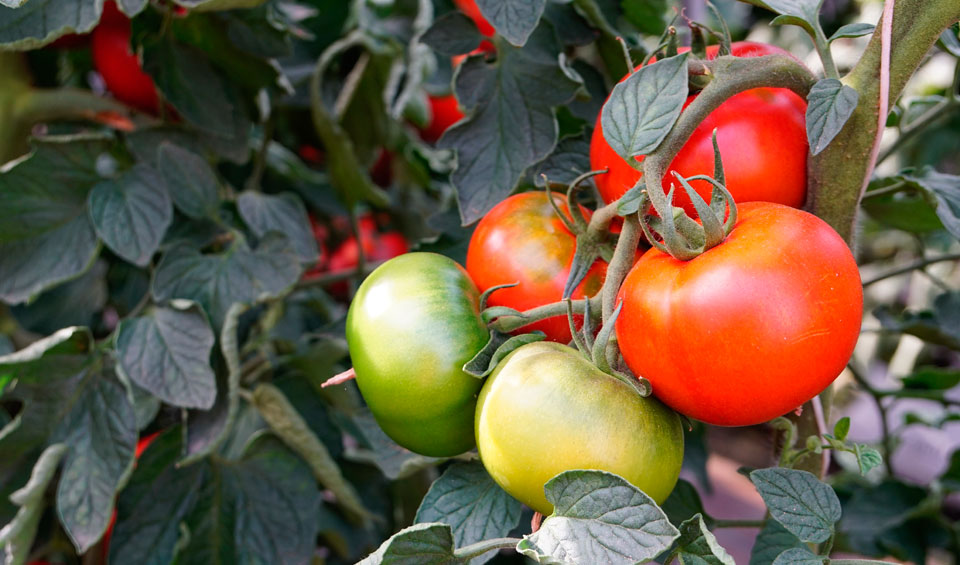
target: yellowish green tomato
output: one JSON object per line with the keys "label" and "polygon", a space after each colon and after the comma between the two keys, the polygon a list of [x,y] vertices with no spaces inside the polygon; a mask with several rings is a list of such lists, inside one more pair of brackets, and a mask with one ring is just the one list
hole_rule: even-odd
{"label": "yellowish green tomato", "polygon": [[659,503],[663,502],[674,488],[681,468],[683,453],[683,432],[680,417],[653,397],[642,398],[632,386],[601,371],[576,351],[564,345],[548,342],[537,342],[520,347],[501,362],[482,387],[477,406],[475,425],[477,444],[482,462],[490,475],[508,493],[542,514],[549,515],[554,510],[544,495],[544,484],[560,472],[577,469],[603,470],[622,476]]}
{"label": "yellowish green tomato", "polygon": [[482,349],[490,335],[479,315],[479,292],[462,267],[447,257],[430,253],[409,253],[387,261],[367,277],[360,287],[348,311],[346,333],[351,358],[361,393],[381,428],[398,444],[420,454],[432,456],[454,456],[474,447],[473,421],[477,397],[482,381],[464,373],[461,367]]}

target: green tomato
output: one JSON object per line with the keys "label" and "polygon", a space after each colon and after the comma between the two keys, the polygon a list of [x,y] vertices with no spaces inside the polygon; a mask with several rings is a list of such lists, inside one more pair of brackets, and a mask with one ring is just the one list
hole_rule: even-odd
{"label": "green tomato", "polygon": [[631,385],[601,371],[572,348],[552,342],[536,342],[518,348],[502,361],[484,384],[478,400],[475,424],[476,440],[482,462],[490,475],[508,493],[542,514],[549,515],[553,509],[544,494],[544,484],[561,472],[577,469],[594,469],[619,474],[659,503],[665,500],[676,484],[683,459],[683,432],[680,417],[653,397],[642,398]]}
{"label": "green tomato", "polygon": [[350,306],[347,318],[346,333],[350,353],[360,391],[381,428],[398,444],[420,454],[432,456],[454,456],[474,447],[473,422],[476,400],[482,381],[466,374],[461,368],[487,343],[490,334],[479,316],[479,292],[463,268],[451,259],[433,253],[409,253],[387,261],[365,279]]}

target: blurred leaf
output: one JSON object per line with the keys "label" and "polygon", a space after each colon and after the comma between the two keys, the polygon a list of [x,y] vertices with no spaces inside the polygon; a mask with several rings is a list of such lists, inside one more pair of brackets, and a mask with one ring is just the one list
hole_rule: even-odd
{"label": "blurred leaf", "polygon": [[834,32],[828,40],[828,44],[840,38],[854,38],[859,37],[873,33],[876,26],[868,23],[852,23],[840,27],[836,32]]}
{"label": "blurred leaf", "polygon": [[187,408],[209,409],[213,406],[217,393],[215,376],[210,364],[210,355],[215,339],[213,332],[206,318],[198,306],[191,304],[174,304],[170,307],[158,308],[150,315],[122,321],[119,326],[116,341],[118,367],[130,380],[169,404]]}
{"label": "blurred leaf", "polygon": [[902,175],[903,180],[920,188],[933,196],[937,203],[936,212],[946,229],[956,238],[960,239],[960,176],[940,173],[930,167],[925,167],[917,174],[910,173]]}
{"label": "blurred leaf", "polygon": [[646,34],[656,36],[661,34],[665,30],[666,24],[664,20],[664,16],[668,11],[669,3],[665,0],[622,0],[620,3],[623,11],[624,17],[639,30]]}
{"label": "blurred leaf", "polygon": [[146,266],[158,248],[163,237],[172,220],[173,212],[170,197],[159,175],[152,169],[143,165],[138,165],[123,174],[119,179],[100,181],[89,194],[89,209],[93,225],[98,235],[110,249],[122,258],[139,266]]}
{"label": "blurred leaf", "polygon": [[[878,196],[870,196],[869,191],[860,206],[874,219],[886,226],[912,233],[917,233],[921,234],[943,229],[942,223],[928,200],[914,193],[900,192]],[[897,181],[895,177],[883,180],[890,184]],[[878,183],[878,187],[884,186]]]}
{"label": "blurred leaf", "polygon": [[751,551],[750,565],[767,565],[772,563],[780,554],[789,549],[805,547],[804,543],[773,519],[768,519],[758,536]]}
{"label": "blurred leaf", "polygon": [[416,524],[398,532],[386,541],[372,554],[356,565],[382,565],[407,563],[421,565],[462,565],[465,561],[454,557],[454,545],[453,536],[450,526],[443,524]]}
{"label": "blurred leaf", "polygon": [[774,560],[773,565],[824,565],[827,561],[826,557],[819,556],[810,551],[807,547],[800,547],[786,550],[782,553]]}
{"label": "blurred leaf", "polygon": [[504,44],[498,46],[498,61],[491,66],[478,57],[470,58],[460,66],[456,86],[457,98],[471,117],[449,129],[440,140],[440,146],[457,150],[458,166],[450,178],[456,188],[463,224],[473,223],[512,192],[526,169],[549,155],[557,143],[558,125],[552,108],[571,100],[579,86],[559,64],[559,47],[547,23],[537,28],[523,49],[517,49]]}
{"label": "blurred leaf", "polygon": [[736,565],[734,560],[718,542],[715,536],[707,527],[701,515],[697,515],[681,523],[679,527],[680,534],[675,552],[680,565]]}
{"label": "blurred leaf", "polygon": [[926,497],[925,490],[888,479],[878,485],[861,488],[854,492],[844,506],[844,514],[839,530],[851,536],[875,537],[884,531],[903,524]]}
{"label": "blurred leaf", "polygon": [[960,38],[957,33],[956,26],[951,26],[942,32],[938,40],[938,45],[943,49],[955,57],[960,58]]}
{"label": "blurred leaf", "polygon": [[514,45],[520,47],[524,46],[535,29],[544,10],[546,0],[476,0],[476,4],[485,19],[496,29],[497,33],[501,35]]}
{"label": "blurred leaf", "polygon": [[542,17],[553,26],[562,44],[572,46],[585,46],[594,42],[600,34],[592,28],[578,12],[573,2],[566,3],[547,1]]}
{"label": "blurred leaf", "polygon": [[363,437],[358,439],[363,439],[369,448],[368,450],[348,450],[346,454],[349,459],[355,461],[373,463],[388,478],[392,480],[405,477],[419,470],[433,465],[443,460],[416,454],[398,445],[385,434],[379,426],[368,409],[363,409],[353,416],[352,421],[358,428]]}
{"label": "blurred leaf", "polygon": [[97,317],[107,303],[108,290],[105,278],[107,263],[101,260],[80,277],[58,286],[40,295],[32,302],[11,307],[10,311],[22,327],[42,335],[52,334],[65,327],[72,326],[93,326],[98,322]]}
{"label": "blurred leaf", "polygon": [[81,327],[69,327],[60,330],[45,338],[41,339],[18,351],[0,357],[0,375],[11,375],[19,381],[27,383],[50,383],[76,375],[87,364],[93,345],[93,339],[89,329]]}
{"label": "blurred leaf", "polygon": [[421,37],[421,41],[433,49],[438,53],[445,56],[453,56],[471,52],[478,47],[482,38],[476,26],[470,18],[458,11],[452,11],[436,19],[431,26]]}
{"label": "blurred leaf", "polygon": [[44,495],[55,475],[60,462],[67,450],[67,445],[55,444],[46,448],[34,466],[28,483],[11,495],[11,501],[19,507],[15,518],[0,529],[0,547],[4,548],[5,564],[19,564],[27,561],[46,505]]}
{"label": "blurred leaf", "polygon": [[917,312],[906,311],[897,315],[892,314],[887,308],[881,307],[873,312],[885,329],[913,335],[925,341],[947,347],[956,350],[960,350],[960,292],[951,291],[939,295],[933,300],[932,310]]}
{"label": "blurred leaf", "polygon": [[178,209],[191,218],[215,217],[219,206],[217,177],[213,169],[206,160],[192,152],[170,143],[161,143],[158,148],[158,169],[162,172],[164,180],[172,198]]}
{"label": "blurred leaf", "polygon": [[842,84],[839,80],[831,78],[824,78],[814,84],[807,97],[808,104],[806,112],[806,128],[811,154],[816,155],[823,151],[842,129],[856,108],[859,97],[859,92],[847,85]]}
{"label": "blurred leaf", "polygon": [[948,468],[941,477],[941,480],[945,488],[952,491],[956,491],[960,490],[960,450],[957,450],[952,453]]}
{"label": "blurred leaf", "polygon": [[0,0],[0,45],[6,50],[26,50],[39,48],[68,33],[86,33],[93,29],[99,19],[102,6],[96,2],[65,2],[61,0]]}
{"label": "blurred leaf", "polygon": [[251,54],[266,58],[284,57],[291,54],[292,48],[287,26],[277,22],[277,18],[273,14],[269,3],[253,9],[227,12],[223,16],[227,23],[226,32],[229,39],[236,48]]}
{"label": "blurred leaf", "polygon": [[526,536],[518,545],[518,551],[537,560],[541,557],[568,562],[630,564],[651,559],[669,548],[680,534],[670,523],[663,511],[644,493],[619,476],[601,471],[565,471],[545,484],[546,498],[554,505],[554,513],[544,520],[538,532]]}
{"label": "blurred leaf", "polygon": [[122,387],[102,377],[87,387],[60,424],[59,430],[53,434],[52,441],[69,446],[57,491],[57,510],[61,523],[80,554],[84,553],[99,540],[109,525],[113,511],[115,494],[131,469],[137,438],[137,429],[134,411]]}
{"label": "blurred leaf", "polygon": [[679,116],[688,93],[687,78],[687,52],[673,57],[664,59],[633,72],[627,79],[620,82],[615,86],[601,112],[601,119],[604,138],[617,154],[626,159],[653,151],[670,131]]}
{"label": "blurred leaf", "polygon": [[782,468],[768,468],[751,472],[750,477],[763,498],[772,516],[801,541],[819,543],[827,540],[834,533],[834,524],[841,518],[841,506],[836,494],[830,486],[823,483],[809,472]]}
{"label": "blurred leaf", "polygon": [[954,370],[949,370],[930,367],[920,369],[909,375],[901,379],[903,386],[908,389],[929,390],[946,390],[951,389],[960,384],[960,371]]}
{"label": "blurred leaf", "polygon": [[[249,159],[249,135],[244,127],[232,132],[231,136],[223,137],[189,128],[183,123],[175,125],[171,124],[140,128],[125,135],[125,141],[138,160],[152,166],[155,170],[164,171],[159,162],[159,149],[161,145],[168,143],[204,156],[216,155],[237,164],[244,164]],[[168,187],[172,195],[173,191]]]}
{"label": "blurred leaf", "polygon": [[811,36],[815,36],[815,29],[817,25],[821,0],[742,0],[747,3],[781,14],[771,22],[775,25],[786,24],[797,25],[804,28]]}
{"label": "blurred leaf", "polygon": [[[415,523],[443,523],[451,526],[456,547],[461,547],[489,539],[505,537],[520,523],[522,505],[499,487],[488,474],[480,461],[465,463],[454,463],[431,485],[416,514]],[[481,565],[495,556],[492,552],[470,560],[470,565]]]}
{"label": "blurred leaf", "polygon": [[172,250],[164,256],[157,268],[152,285],[153,298],[160,302],[177,298],[189,299],[201,304],[210,316],[216,329],[222,325],[228,309],[234,303],[250,304],[263,300],[278,297],[294,285],[300,275],[300,265],[288,240],[274,231],[266,235],[254,251],[241,242],[236,242],[224,253],[216,255],[202,255],[196,249],[181,247]]}
{"label": "blurred leaf", "polygon": [[[700,497],[694,486],[689,482],[683,479],[679,479],[674,489],[670,495],[662,505],[662,508],[668,517],[670,522],[674,524],[679,524],[688,520],[699,514],[704,515],[705,511]],[[713,520],[708,515],[705,519],[707,526],[712,525]]]}
{"label": "blurred leaf", "polygon": [[312,231],[306,209],[299,197],[291,193],[272,195],[251,191],[244,191],[237,200],[237,206],[241,216],[257,236],[262,238],[270,231],[282,232],[290,241],[297,256],[301,263],[316,263],[318,255],[317,241]]}
{"label": "blurred leaf", "polygon": [[[573,70],[583,79],[584,87],[574,100],[566,106],[574,116],[585,121],[589,127],[582,133],[585,137],[590,135],[600,113],[607,96],[604,76],[594,67],[582,60],[573,61]],[[591,138],[587,137],[588,143]]]}

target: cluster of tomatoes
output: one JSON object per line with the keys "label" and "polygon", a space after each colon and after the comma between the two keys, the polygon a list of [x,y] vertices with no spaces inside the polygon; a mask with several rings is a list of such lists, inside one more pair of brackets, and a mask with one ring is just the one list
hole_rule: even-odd
{"label": "cluster of tomatoes", "polygon": [[[621,311],[613,330],[626,367],[652,384],[653,396],[645,397],[623,380],[602,371],[571,345],[571,323],[563,316],[534,321],[520,331],[542,330],[547,340],[521,346],[502,359],[484,381],[462,369],[486,345],[491,333],[480,310],[481,293],[498,285],[514,285],[492,291],[487,304],[523,311],[559,301],[569,275],[577,242],[566,199],[544,193],[521,193],[504,200],[480,221],[470,241],[465,269],[448,258],[428,253],[407,253],[382,265],[363,282],[349,308],[347,338],[359,389],[384,432],[404,447],[430,456],[452,456],[476,447],[488,472],[507,492],[544,515],[552,512],[542,486],[557,473],[573,469],[601,469],[623,476],[660,503],[670,494],[682,466],[683,434],[680,415],[719,426],[756,425],[796,409],[827,387],[845,367],[857,340],[862,316],[862,289],[857,264],[843,239],[822,220],[797,208],[805,199],[807,149],[803,100],[785,89],[754,89],[730,98],[706,119],[670,166],[684,177],[713,173],[712,131],[716,127],[728,188],[739,205],[736,224],[723,242],[686,262],[653,248],[641,254],[618,290]],[[591,147],[592,167],[608,171],[595,177],[603,199],[612,203],[636,183],[639,174],[607,146],[598,121]],[[574,294],[574,299],[592,296],[602,288],[608,264],[598,258]],[[735,43],[733,55],[760,56],[777,50],[763,44]],[[694,187],[709,199],[710,185]]]}

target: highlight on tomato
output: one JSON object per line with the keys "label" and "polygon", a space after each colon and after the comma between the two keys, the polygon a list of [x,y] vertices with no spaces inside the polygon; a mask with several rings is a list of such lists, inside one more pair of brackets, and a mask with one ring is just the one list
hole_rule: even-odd
{"label": "highlight on tomato", "polygon": [[[509,307],[521,311],[558,301],[569,276],[576,247],[576,237],[559,217],[543,191],[516,194],[499,203],[479,222],[471,238],[467,251],[466,268],[482,292],[497,285],[519,283],[514,287],[495,290],[488,299],[488,305]],[[567,316],[558,316],[524,326],[523,331],[543,331],[549,340],[566,343],[572,339]],[[598,258],[571,297],[578,299],[593,296],[601,289],[606,272],[607,263]],[[568,219],[572,221],[566,199],[557,194],[550,194],[554,201]],[[591,212],[581,207],[584,217],[589,218]],[[576,316],[577,326],[582,325],[582,316]]]}
{"label": "highlight on tomato", "polygon": [[[797,208],[801,207],[806,200],[808,143],[805,125],[806,101],[787,88],[757,88],[740,93],[726,100],[700,124],[674,159],[664,178],[664,189],[669,190],[673,177],[670,171],[675,171],[685,177],[703,174],[712,176],[714,169],[712,134],[715,128],[725,171],[725,184],[736,202],[761,201],[774,202]],[[597,175],[594,179],[603,199],[612,203],[636,184],[641,174],[615,152],[604,139],[600,116],[598,116],[590,146],[591,170],[609,169],[607,173]],[[776,46],[743,41],[732,43],[732,55],[740,57],[759,57],[777,53],[790,54]],[[682,206],[688,214],[694,214],[692,204],[684,191],[678,190],[675,195],[675,205]],[[707,181],[695,180],[690,183],[704,199],[709,201],[712,187]],[[711,60],[717,56],[719,46],[709,46],[706,57]],[[695,98],[695,94],[687,99],[687,105]]]}
{"label": "highlight on tomato", "polygon": [[762,423],[794,410],[824,390],[841,373],[850,358],[859,335],[863,306],[861,279],[855,259],[843,239],[824,221],[806,212],[778,204],[757,202],[741,204],[736,224],[723,242],[689,261],[680,261],[654,248],[646,252],[627,275],[620,292],[623,306],[615,327],[618,344],[629,369],[650,381],[654,395],[673,409],[693,419],[720,426],[742,426]]}
{"label": "highlight on tomato", "polygon": [[139,58],[131,49],[130,41],[132,33],[130,19],[119,10],[113,1],[105,2],[100,22],[91,34],[91,52],[95,68],[103,78],[106,87],[117,99],[129,105],[149,113],[158,114],[160,101],[154,81],[149,75],[144,72]]}
{"label": "highlight on tomato", "polygon": [[652,397],[642,397],[632,385],[603,372],[569,346],[548,342],[536,342],[519,347],[500,362],[480,391],[475,420],[477,445],[482,463],[492,478],[509,494],[544,515],[551,515],[553,508],[544,495],[544,484],[560,472],[577,469],[596,469],[618,474],[642,490],[658,503],[662,503],[674,488],[682,465],[684,440],[681,421],[677,414]]}

